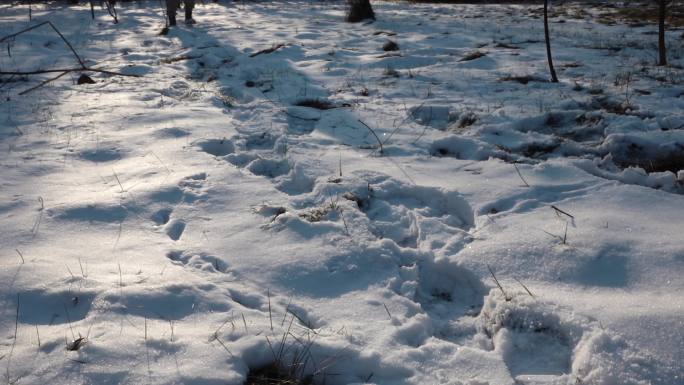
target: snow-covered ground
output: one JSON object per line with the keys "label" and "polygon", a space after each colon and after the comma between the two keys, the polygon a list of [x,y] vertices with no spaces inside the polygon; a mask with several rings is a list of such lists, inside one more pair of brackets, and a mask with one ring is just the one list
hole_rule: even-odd
{"label": "snow-covered ground", "polygon": [[[18,94],[48,77],[3,76],[0,89],[0,362],[4,382],[15,384],[243,384],[249,373],[275,361],[315,384],[684,384],[684,170],[684,54],[682,29],[668,31],[670,67],[655,67],[657,27],[599,24],[603,10],[567,3],[554,11],[551,27],[559,84],[548,83],[539,6],[410,5],[402,2],[374,2],[377,23],[345,24],[343,2],[251,2],[208,4],[196,8],[197,26],[173,28],[167,36],[158,36],[164,20],[158,1],[118,5],[119,25],[99,8],[94,22],[87,7],[34,6],[31,24],[26,6],[0,5],[0,37],[49,19],[91,67],[142,75],[138,78],[90,73],[96,84],[75,85],[76,72],[23,95]],[[0,71],[22,71],[77,66],[73,55],[54,31],[42,27],[1,44]],[[396,42],[400,50],[384,52],[388,39]]]}

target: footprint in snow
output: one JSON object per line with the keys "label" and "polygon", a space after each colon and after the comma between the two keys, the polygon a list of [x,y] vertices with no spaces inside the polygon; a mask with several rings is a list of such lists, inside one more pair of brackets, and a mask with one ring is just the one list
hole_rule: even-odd
{"label": "footprint in snow", "polygon": [[553,311],[538,301],[521,295],[506,300],[496,292],[492,292],[486,299],[480,318],[482,330],[491,340],[491,344],[488,348],[493,349],[501,355],[513,377],[524,375],[529,376],[550,375],[559,376],[570,373],[572,362],[572,350],[580,340],[583,330],[592,323],[577,317],[566,319],[562,313]]}
{"label": "footprint in snow", "polygon": [[474,224],[474,212],[468,203],[459,193],[434,187],[410,185],[392,179],[388,179],[380,183],[371,185],[359,199],[363,202],[362,209],[371,222],[371,232],[380,238],[389,238],[396,242],[399,246],[411,248],[424,248],[428,250],[443,249],[453,252],[454,247],[462,244],[469,239],[467,232]]}
{"label": "footprint in snow", "polygon": [[171,214],[173,210],[170,208],[164,208],[157,211],[153,214],[151,218],[157,226],[158,225],[164,225],[168,223],[170,219]]}
{"label": "footprint in snow", "polygon": [[239,135],[231,139],[210,139],[197,142],[196,146],[203,152],[224,160],[237,167],[248,171],[254,175],[269,178],[274,184],[276,189],[289,195],[296,195],[311,192],[314,188],[315,178],[307,173],[305,167],[290,162],[284,155],[287,150],[285,137],[277,136],[267,132],[247,135]]}
{"label": "footprint in snow", "polygon": [[25,323],[40,325],[54,325],[80,321],[86,318],[90,310],[95,294],[90,292],[56,291],[47,289],[37,289],[17,293],[22,304],[29,304],[32,306],[22,306],[21,313],[21,321]]}
{"label": "footprint in snow", "polygon": [[199,270],[211,272],[226,272],[227,268],[227,264],[222,260],[216,257],[203,252],[196,252],[188,250],[174,250],[167,253],[166,256],[173,263],[178,265],[191,267]]}
{"label": "footprint in snow", "polygon": [[[420,253],[415,264],[402,266],[397,277],[392,280],[390,288],[399,294],[418,304],[421,310],[418,318],[410,322],[423,324],[427,333],[445,341],[461,344],[476,335],[476,316],[480,313],[487,293],[487,288],[483,283],[473,272],[457,263],[446,258],[433,259]],[[403,338],[404,343],[413,346],[418,346],[422,344],[411,338]]]}
{"label": "footprint in snow", "polygon": [[179,240],[185,230],[186,224],[183,220],[174,220],[170,222],[165,226],[165,231],[169,238],[175,241]]}
{"label": "footprint in snow", "polygon": [[228,139],[224,138],[222,139],[213,139],[203,140],[197,143],[197,145],[203,152],[207,153],[216,157],[221,157],[235,152],[235,148],[232,141]]}
{"label": "footprint in snow", "polygon": [[[163,202],[178,205],[184,203],[192,203],[202,199],[205,195],[202,190],[207,177],[207,173],[199,173],[185,177],[175,186],[161,189],[148,194],[147,199],[152,202]],[[156,226],[163,226],[165,232],[169,238],[175,241],[179,240],[184,232],[186,227],[186,220],[173,218],[174,211],[174,207],[162,207],[153,213],[150,218]]]}

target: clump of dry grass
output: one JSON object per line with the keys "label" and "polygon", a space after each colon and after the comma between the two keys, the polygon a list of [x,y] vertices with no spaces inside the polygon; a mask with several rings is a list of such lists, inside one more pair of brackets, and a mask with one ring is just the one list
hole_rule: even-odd
{"label": "clump of dry grass", "polygon": [[333,210],[328,206],[323,206],[321,207],[317,207],[309,211],[301,213],[298,216],[310,222],[319,222]]}
{"label": "clump of dry grass", "polygon": [[[273,360],[265,365],[254,368],[250,368],[244,385],[313,385],[315,377],[324,374],[327,367],[324,362],[320,362],[321,366],[316,365],[311,350],[315,342],[317,335],[312,329],[310,325],[294,313],[288,311],[291,317],[288,327],[284,329],[279,341],[272,343],[270,338],[266,336],[269,348],[273,356]],[[296,337],[292,328],[296,318],[307,329],[306,333]]]}
{"label": "clump of dry grass", "polygon": [[311,210],[299,214],[299,217],[305,219],[310,222],[318,222],[325,218],[329,213],[336,211],[341,211],[338,202],[340,197],[335,197],[334,199],[331,197],[329,202],[322,206],[314,208]]}
{"label": "clump of dry grass", "polygon": [[313,383],[313,379],[312,376],[306,376],[302,378],[299,378],[295,376],[287,370],[279,366],[275,362],[267,365],[266,366],[251,370],[248,374],[244,385],[309,385]]}
{"label": "clump of dry grass", "polygon": [[458,128],[465,128],[470,126],[477,122],[478,118],[478,117],[475,113],[471,112],[465,112],[459,116],[458,123]]}

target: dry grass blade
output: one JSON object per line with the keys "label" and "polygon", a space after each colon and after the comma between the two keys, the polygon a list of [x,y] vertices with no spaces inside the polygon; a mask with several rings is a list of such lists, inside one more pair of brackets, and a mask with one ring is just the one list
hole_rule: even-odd
{"label": "dry grass blade", "polygon": [[526,181],[522,175],[516,163],[514,162],[513,164],[518,175],[526,187],[530,187],[530,186]]}
{"label": "dry grass blade", "polygon": [[39,331],[37,324],[36,323],[35,328],[37,339],[38,349],[42,348],[41,347],[41,343]]}
{"label": "dry grass blade", "polygon": [[529,288],[518,279],[514,277],[514,278],[524,289],[532,298],[536,298],[535,297],[532,292],[528,289]]}
{"label": "dry grass blade", "polygon": [[270,294],[270,290],[269,288],[267,292],[268,298],[268,308],[269,316],[270,328],[272,332],[273,330],[273,321],[272,316],[271,301]]}
{"label": "dry grass blade", "polygon": [[122,185],[122,184],[117,174],[113,169],[113,174],[117,182],[120,187],[121,191],[121,193],[125,192],[125,190]]}
{"label": "dry grass blade", "polygon": [[288,309],[288,313],[290,313],[293,317],[297,319],[302,326],[304,326],[309,329],[313,330],[314,328],[310,321],[304,319],[300,316],[290,309]]}
{"label": "dry grass blade", "polygon": [[383,303],[384,309],[385,309],[390,320],[392,320],[392,316],[388,308],[385,303]]}
{"label": "dry grass blade", "polygon": [[245,329],[245,333],[248,333],[248,329],[246,321],[244,314],[241,314],[243,322],[244,327]]}
{"label": "dry grass blade", "polygon": [[12,383],[10,375],[10,370],[12,355],[16,345],[18,331],[19,313],[20,305],[19,296],[17,293],[17,300],[15,320],[15,326],[14,330],[13,341],[8,356],[6,372],[6,375],[8,383]]}
{"label": "dry grass blade", "polygon": [[285,326],[284,325],[284,323],[287,317],[288,312],[289,314],[289,309],[292,301],[291,297],[288,301],[288,303],[285,310],[285,313],[281,322],[281,327]]}
{"label": "dry grass blade", "polygon": [[75,340],[76,340],[75,333],[74,333],[70,318],[70,316],[66,304],[63,304],[65,312],[65,313],[68,323],[72,335],[72,339]]}
{"label": "dry grass blade", "polygon": [[223,348],[231,357],[235,357],[233,353],[230,350],[220,338],[216,338],[216,340]]}
{"label": "dry grass blade", "polygon": [[272,344],[268,336],[265,336],[268,345],[270,350],[271,350],[273,356],[275,361],[277,362],[278,361],[278,357],[276,354]]}
{"label": "dry grass blade", "polygon": [[376,139],[379,145],[379,149],[380,155],[383,155],[384,152],[383,145],[382,141],[379,138],[373,129],[365,123],[359,119],[358,121],[368,129],[373,135]]}
{"label": "dry grass blade", "polygon": [[506,301],[510,301],[512,299],[507,294],[497,278],[496,277],[491,267],[487,264],[487,267],[490,273],[496,284],[502,293]]}
{"label": "dry grass blade", "polygon": [[231,316],[225,321],[215,330],[214,335],[218,335],[219,332],[226,324],[231,323],[232,329],[233,330],[235,330],[235,325],[233,321],[233,316],[231,313]]}
{"label": "dry grass blade", "polygon": [[24,258],[22,254],[19,249],[15,249],[16,253],[18,254],[21,259],[22,264],[26,263],[25,262]]}
{"label": "dry grass blade", "polygon": [[567,216],[572,219],[574,219],[574,216],[568,213],[567,212],[560,209],[556,206],[554,205],[549,206],[555,211],[557,215],[562,214]]}

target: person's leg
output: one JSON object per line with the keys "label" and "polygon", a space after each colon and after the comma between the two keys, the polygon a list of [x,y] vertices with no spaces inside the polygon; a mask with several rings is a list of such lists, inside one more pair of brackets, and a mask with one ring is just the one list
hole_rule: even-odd
{"label": "person's leg", "polygon": [[175,26],[176,24],[176,11],[180,4],[180,0],[166,0],[167,14],[170,26]]}
{"label": "person's leg", "polygon": [[192,12],[195,5],[195,0],[184,0],[185,6],[185,19],[186,23],[194,23],[194,20],[192,16]]}

